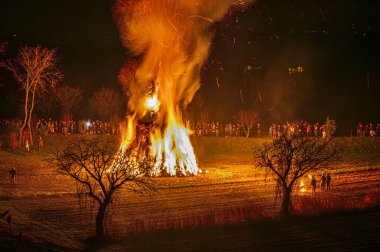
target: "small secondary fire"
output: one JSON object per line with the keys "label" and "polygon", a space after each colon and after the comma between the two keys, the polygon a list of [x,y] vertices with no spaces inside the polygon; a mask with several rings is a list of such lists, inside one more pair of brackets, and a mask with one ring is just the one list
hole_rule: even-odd
{"label": "small secondary fire", "polygon": [[248,1],[214,0],[115,0],[114,17],[118,26],[123,44],[139,60],[134,69],[129,63],[121,70],[119,76],[126,88],[129,98],[128,107],[131,113],[122,127],[122,142],[120,147],[122,151],[132,148],[136,149],[136,155],[148,155],[154,159],[154,168],[151,175],[159,175],[163,171],[171,175],[181,174],[186,175],[191,174],[195,175],[201,172],[197,164],[195,154],[189,138],[191,131],[185,126],[182,116],[182,110],[190,103],[200,86],[200,69],[207,57],[213,34],[211,27],[216,21],[220,20],[231,6],[244,4]]}

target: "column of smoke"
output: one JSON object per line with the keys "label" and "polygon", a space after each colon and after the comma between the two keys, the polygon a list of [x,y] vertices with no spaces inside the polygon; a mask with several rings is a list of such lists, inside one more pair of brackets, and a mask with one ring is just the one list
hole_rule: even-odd
{"label": "column of smoke", "polygon": [[148,87],[153,80],[157,84],[158,99],[160,103],[160,109],[157,114],[157,123],[161,125],[167,125],[171,113],[177,118],[181,119],[181,110],[189,104],[200,87],[200,69],[207,57],[213,35],[213,24],[221,19],[233,4],[244,4],[248,1],[214,0],[116,0],[113,12],[120,34],[122,43],[137,60],[127,63],[120,72],[119,77],[129,98],[128,107],[135,121],[143,117],[146,111],[145,100]]}

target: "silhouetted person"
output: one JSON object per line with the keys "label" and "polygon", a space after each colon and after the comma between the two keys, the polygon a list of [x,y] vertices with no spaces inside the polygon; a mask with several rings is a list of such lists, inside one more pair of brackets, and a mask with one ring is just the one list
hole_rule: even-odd
{"label": "silhouetted person", "polygon": [[39,136],[38,143],[39,150],[43,149],[44,145],[44,144],[43,140],[41,136]]}
{"label": "silhouetted person", "polygon": [[311,183],[312,190],[312,194],[315,194],[317,182],[314,176],[312,176]]}
{"label": "silhouetted person", "polygon": [[330,190],[331,177],[330,174],[327,174],[326,181],[326,189],[329,190]]}
{"label": "silhouetted person", "polygon": [[9,172],[10,174],[11,184],[15,184],[16,169],[13,167]]}
{"label": "silhouetted person", "polygon": [[27,139],[25,142],[25,151],[28,153],[30,149],[29,142]]}
{"label": "silhouetted person", "polygon": [[326,178],[325,174],[323,174],[321,180],[321,185],[320,183],[321,190],[324,190],[326,185]]}

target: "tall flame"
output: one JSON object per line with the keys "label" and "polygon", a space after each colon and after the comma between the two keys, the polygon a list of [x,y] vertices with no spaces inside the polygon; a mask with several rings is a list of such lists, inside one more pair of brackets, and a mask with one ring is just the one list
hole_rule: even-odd
{"label": "tall flame", "polygon": [[[150,129],[150,154],[155,160],[153,174],[158,175],[163,170],[174,176],[178,172],[185,174],[196,174],[201,172],[197,164],[193,148],[189,138],[190,130],[183,125],[181,110],[190,103],[200,86],[200,68],[207,57],[213,34],[211,27],[213,23],[221,19],[235,1],[228,0],[115,0],[114,16],[119,29],[123,44],[135,56],[141,59],[137,67],[131,71],[122,68],[120,79],[127,80],[126,89],[129,96],[129,106],[132,116],[128,117],[126,126],[122,127],[123,132],[122,137],[121,150],[129,148],[136,139],[135,129],[138,121],[142,120],[147,113],[155,113],[155,126]],[[145,96],[152,82],[155,83],[150,91],[150,97]],[[124,75],[130,73],[131,77]],[[237,4],[244,2],[240,0]]]}

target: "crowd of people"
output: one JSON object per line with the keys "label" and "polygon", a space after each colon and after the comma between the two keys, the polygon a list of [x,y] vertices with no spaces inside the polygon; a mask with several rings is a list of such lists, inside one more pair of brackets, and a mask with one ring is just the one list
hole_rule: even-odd
{"label": "crowd of people", "polygon": [[[328,190],[330,190],[331,178],[330,174],[324,174],[321,176],[320,187],[321,191]],[[311,180],[311,184],[310,182],[313,195],[316,191],[317,185],[317,181],[314,175],[313,177],[312,175]]]}
{"label": "crowd of people", "polygon": [[375,124],[377,125],[370,123],[368,124],[358,123],[356,135],[360,137],[371,137],[380,136],[380,123]]}
{"label": "crowd of people", "polygon": [[[118,127],[113,123],[97,120],[82,120],[78,121],[70,120],[54,120],[50,119],[48,120],[40,119],[33,123],[34,127],[37,132],[42,132],[52,134],[117,134]],[[14,127],[18,128],[22,126],[23,121],[16,119],[7,119],[3,120],[0,120],[0,128],[3,129],[10,127]]]}
{"label": "crowd of people", "polygon": [[[78,121],[72,120],[47,120],[41,119],[33,123],[35,132],[42,132],[50,134],[117,134],[119,129],[117,124],[99,120],[82,120]],[[309,137],[326,137],[329,129],[327,123],[312,123],[305,121],[300,121],[296,122],[288,122],[281,124],[272,123],[266,130],[262,131],[260,123],[255,124],[250,130],[249,136],[277,138],[283,135],[290,136],[297,134]],[[243,137],[247,136],[246,129],[243,124],[235,123],[221,123],[217,122],[197,123],[188,122],[186,126],[190,128],[195,136],[238,137]],[[380,136],[380,123],[374,124],[371,123],[367,124],[359,123],[357,127],[356,135],[360,137],[369,137]],[[0,121],[0,130],[8,128],[9,126],[18,128],[22,125],[23,121],[18,119],[4,119]]]}
{"label": "crowd of people", "polygon": [[[245,136],[244,127],[242,124],[236,123],[225,123],[225,124],[217,122],[210,122],[206,123],[190,123],[190,127],[192,131],[193,131],[195,136],[206,136],[227,137],[240,137]],[[259,135],[261,134],[260,129],[260,125],[255,126],[252,130],[256,129],[256,133]]]}
{"label": "crowd of people", "polygon": [[317,122],[313,124],[306,121],[300,121],[298,122],[287,122],[284,124],[274,124],[270,125],[269,130],[268,136],[272,138],[281,137],[279,136],[285,135],[289,137],[291,137],[296,134],[301,135],[308,137],[320,137],[325,138],[327,135],[327,131],[328,129],[326,124],[325,123],[321,124]]}
{"label": "crowd of people", "polygon": [[[269,126],[268,131],[263,132],[259,122],[250,129],[250,136],[277,138],[283,135],[289,136],[293,136],[295,134],[301,135],[309,137],[326,137],[328,128],[325,123],[321,124],[317,122],[313,124],[305,121],[301,121],[297,122],[287,122],[284,124],[276,124],[274,123]],[[191,128],[196,136],[239,137],[243,137],[247,135],[243,124],[235,123],[228,123],[224,124],[217,122],[211,122],[209,123],[205,123],[191,124]]]}

